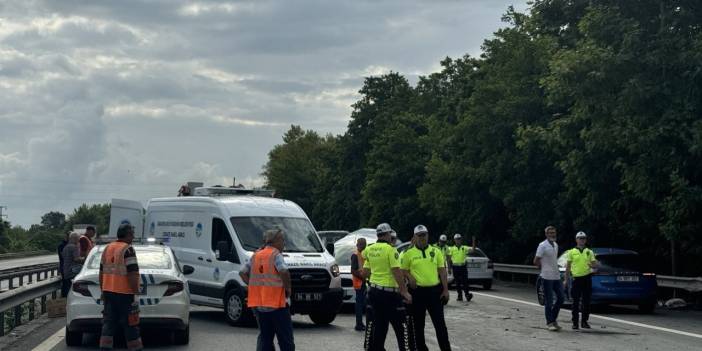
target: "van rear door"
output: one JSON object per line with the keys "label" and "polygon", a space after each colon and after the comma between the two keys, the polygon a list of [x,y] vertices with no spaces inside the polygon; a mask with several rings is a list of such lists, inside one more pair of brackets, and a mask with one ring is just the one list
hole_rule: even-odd
{"label": "van rear door", "polygon": [[135,233],[134,238],[139,239],[143,237],[144,219],[144,209],[141,202],[137,201],[121,199],[112,199],[111,204],[110,221],[108,237],[111,238],[116,238],[118,228],[121,224],[128,223],[134,226]]}

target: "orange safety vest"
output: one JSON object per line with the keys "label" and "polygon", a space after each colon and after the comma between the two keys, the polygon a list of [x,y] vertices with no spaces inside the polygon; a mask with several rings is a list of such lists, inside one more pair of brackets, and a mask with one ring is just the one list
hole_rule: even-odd
{"label": "orange safety vest", "polygon": [[112,243],[111,243],[106,247],[101,259],[102,271],[102,290],[122,294],[135,294],[138,292],[132,290],[129,285],[127,266],[124,259],[125,252],[131,246],[124,242],[117,241]]}
{"label": "orange safety vest", "polygon": [[275,257],[281,253],[275,247],[267,246],[257,251],[256,251],[251,259],[250,270],[250,274],[248,286],[248,299],[247,306],[250,308],[256,307],[283,308],[286,306],[285,293],[283,282],[275,265]]}
{"label": "orange safety vest", "polygon": [[[82,235],[79,239],[79,250],[80,254],[82,257],[86,257],[87,255],[94,246],[94,244],[90,238],[85,235]],[[87,248],[84,252],[82,249],[82,248],[84,244]]]}
{"label": "orange safety vest", "polygon": [[[362,288],[363,283],[363,279],[359,278],[352,274],[352,276],[353,288],[357,290]],[[359,271],[363,269],[364,261],[362,254],[357,250],[359,249],[355,249],[354,252],[356,255],[358,259],[359,269]]]}

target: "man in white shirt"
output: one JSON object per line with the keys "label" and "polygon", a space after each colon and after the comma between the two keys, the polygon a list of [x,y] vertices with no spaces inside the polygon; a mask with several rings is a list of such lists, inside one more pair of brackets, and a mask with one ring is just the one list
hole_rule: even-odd
{"label": "man in white shirt", "polygon": [[[545,314],[548,330],[553,331],[558,331],[562,329],[557,322],[559,312],[564,299],[563,294],[563,290],[557,261],[558,257],[558,244],[556,243],[557,235],[556,227],[549,226],[545,228],[546,240],[540,243],[537,249],[533,264],[540,268],[540,275],[543,287],[545,302]],[[554,294],[556,299],[555,304],[553,300]]]}

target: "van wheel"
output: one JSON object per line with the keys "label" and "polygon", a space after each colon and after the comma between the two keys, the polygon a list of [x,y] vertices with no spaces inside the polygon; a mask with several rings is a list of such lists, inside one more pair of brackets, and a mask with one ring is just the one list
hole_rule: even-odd
{"label": "van wheel", "polygon": [[183,330],[178,330],[173,332],[174,342],[175,344],[180,345],[187,345],[189,342],[189,326],[188,326]]}
{"label": "van wheel", "polygon": [[67,327],[66,326],[65,337],[65,341],[67,346],[81,346],[82,344],[82,338],[83,334],[80,332],[75,332],[69,331]]}
{"label": "van wheel", "polygon": [[487,281],[483,283],[483,286],[482,284],[484,290],[490,290],[492,286],[492,281]]}
{"label": "van wheel", "polygon": [[326,312],[316,312],[314,313],[310,313],[309,317],[315,324],[320,325],[327,325],[331,323],[335,320],[337,314],[336,313]]}
{"label": "van wheel", "polygon": [[233,289],[226,292],[224,300],[224,310],[226,319],[229,324],[233,326],[243,326],[253,320],[251,311],[245,306],[245,297],[237,290]]}

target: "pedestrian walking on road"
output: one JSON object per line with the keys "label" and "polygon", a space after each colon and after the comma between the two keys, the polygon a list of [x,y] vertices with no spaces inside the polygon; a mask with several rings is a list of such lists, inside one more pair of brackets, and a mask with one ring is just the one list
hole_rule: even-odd
{"label": "pedestrian walking on road", "polygon": [[79,254],[78,242],[80,237],[80,234],[71,231],[67,245],[63,249],[61,255],[63,262],[63,270],[61,273],[62,277],[61,296],[66,297],[71,288],[72,280],[80,271],[82,267],[83,258]]}
{"label": "pedestrian walking on road", "polygon": [[351,265],[352,281],[355,292],[355,306],[356,324],[354,329],[358,331],[365,331],[365,325],[363,322],[363,317],[366,306],[366,290],[367,292],[366,281],[363,275],[363,268],[364,262],[362,254],[366,247],[367,243],[365,238],[358,238],[355,249],[351,256]]}
{"label": "pedestrian walking on road", "polygon": [[264,247],[256,251],[240,272],[241,279],[248,284],[248,295],[247,304],[254,312],[258,323],[259,331],[257,342],[257,351],[274,351],[273,341],[276,336],[281,351],[295,351],[293,330],[289,305],[286,300],[291,294],[291,283],[290,274],[282,254],[285,243],[284,234],[281,229],[272,229],[264,232]]}
{"label": "pedestrian walking on road", "polygon": [[[565,275],[564,288],[572,276],[571,294],[572,298],[572,329],[576,330],[580,327],[587,329],[591,329],[588,321],[589,317],[592,286],[591,274],[593,268],[597,267],[597,262],[593,251],[586,247],[587,239],[587,235],[581,231],[576,234],[576,242],[577,246],[566,253],[567,261]],[[579,310],[582,305],[582,311]]]}
{"label": "pedestrian walking on road", "polygon": [[96,234],[95,228],[92,226],[88,226],[85,230],[85,235],[81,236],[79,241],[80,253],[80,257],[86,258],[91,249],[94,247],[94,242]]}
{"label": "pedestrian walking on road", "polygon": [[408,281],[413,302],[410,307],[414,322],[414,334],[418,351],[428,351],[424,336],[425,318],[428,311],[435,330],[438,343],[441,351],[451,351],[444,315],[444,303],[448,301],[449,296],[446,267],[443,254],[439,248],[428,245],[428,229],[423,225],[419,225],[414,228],[413,246],[401,254],[401,267]]}
{"label": "pedestrian walking on road", "polygon": [[558,331],[562,329],[557,322],[559,312],[564,300],[561,280],[557,261],[558,255],[557,233],[556,228],[552,226],[547,226],[545,230],[546,239],[538,245],[533,263],[540,268],[540,276],[543,287],[545,305],[545,314],[548,330],[553,331]]}
{"label": "pedestrian walking on road", "polygon": [[376,243],[367,247],[363,252],[364,262],[364,277],[370,277],[369,282],[367,316],[367,325],[363,349],[371,351],[382,351],[390,324],[392,324],[400,351],[411,351],[416,349],[407,318],[406,308],[403,301],[409,304],[413,301],[407,290],[403,273],[400,268],[399,253],[391,244],[391,234],[392,230],[389,224],[381,223],[376,230],[378,239]]}
{"label": "pedestrian walking on road", "polygon": [[[465,291],[466,301],[472,301],[473,295],[469,290],[467,263],[468,254],[471,249],[466,245],[462,245],[462,238],[461,234],[454,234],[454,241],[455,245],[449,248],[449,258],[452,268],[456,289],[458,294],[457,301],[463,301],[463,294]],[[475,240],[472,244],[475,245]]]}
{"label": "pedestrian walking on road", "polygon": [[128,350],[133,351],[143,349],[139,326],[139,303],[134,296],[140,292],[140,281],[139,268],[135,251],[131,244],[134,238],[134,227],[126,223],[119,226],[117,233],[117,241],[110,243],[105,249],[102,255],[99,274],[100,285],[102,292],[101,300],[104,305],[102,330],[99,343],[101,350],[112,350],[113,342],[116,330],[120,330],[124,332]]}

